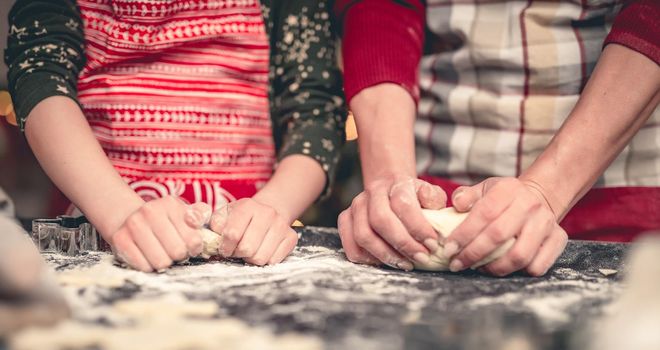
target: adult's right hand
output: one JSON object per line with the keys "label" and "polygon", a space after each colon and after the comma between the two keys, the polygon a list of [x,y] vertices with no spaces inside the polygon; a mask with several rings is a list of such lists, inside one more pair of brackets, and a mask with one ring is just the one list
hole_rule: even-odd
{"label": "adult's right hand", "polygon": [[[137,270],[148,272],[162,270],[170,266],[176,261],[181,261],[200,254],[202,250],[202,240],[197,227],[189,223],[190,210],[204,210],[197,206],[189,206],[176,197],[168,196],[147,202],[127,217],[119,229],[112,234],[109,241],[118,258]],[[200,213],[196,216],[210,216],[210,213]]]}
{"label": "adult's right hand", "polygon": [[446,205],[447,196],[441,188],[418,179],[403,176],[392,179],[379,179],[373,182],[354,199],[350,207],[342,212],[338,219],[338,229],[347,258],[352,262],[366,264],[377,264],[382,263],[391,267],[406,270],[413,270],[413,261],[421,263],[428,262],[430,250],[435,250],[438,245],[438,235],[423,216],[421,209],[440,209]]}

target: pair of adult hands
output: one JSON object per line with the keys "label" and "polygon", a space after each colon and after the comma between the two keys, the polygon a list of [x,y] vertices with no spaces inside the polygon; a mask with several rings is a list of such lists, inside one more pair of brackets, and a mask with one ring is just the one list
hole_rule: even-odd
{"label": "pair of adult hands", "polygon": [[447,196],[441,188],[418,179],[401,177],[396,179],[375,181],[354,199],[350,207],[339,215],[338,226],[345,253],[350,261],[365,264],[383,264],[405,270],[412,270],[414,262],[424,263],[429,259],[428,254],[437,249],[439,243],[444,245],[444,255],[451,259],[450,266],[451,271],[459,271],[471,266],[487,256],[499,246],[512,237],[517,237],[516,242],[504,256],[481,268],[483,272],[502,277],[518,270],[524,270],[532,276],[544,275],[564,249],[567,242],[567,234],[557,223],[557,218],[544,197],[542,189],[533,182],[520,180],[516,178],[490,178],[474,186],[459,187],[453,194],[453,205],[458,212],[469,212],[468,217],[445,239],[440,238],[422,215],[421,209],[439,209],[445,206]]}
{"label": "pair of adult hands", "polygon": [[272,207],[250,198],[241,199],[213,212],[210,206],[204,203],[186,204],[176,197],[169,196],[144,203],[140,208],[128,216],[122,225],[110,238],[111,246],[118,257],[135,269],[146,272],[163,270],[178,261],[197,256],[202,252],[202,240],[199,231],[204,225],[209,224],[210,229],[222,236],[222,244],[218,252],[219,256],[240,258],[249,263],[260,265],[280,263],[295,247],[298,237],[285,218]]}

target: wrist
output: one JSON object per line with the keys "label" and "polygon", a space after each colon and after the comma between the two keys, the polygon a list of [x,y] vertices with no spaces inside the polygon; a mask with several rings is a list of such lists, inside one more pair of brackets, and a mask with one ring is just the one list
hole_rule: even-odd
{"label": "wrist", "polygon": [[122,226],[128,217],[144,205],[145,201],[136,193],[130,189],[127,191],[118,191],[112,196],[98,196],[97,202],[93,203],[89,203],[84,207],[80,208],[85,214],[93,225],[101,234],[104,239],[109,240]]}
{"label": "wrist", "polygon": [[287,223],[292,223],[303,213],[298,213],[293,210],[292,206],[288,204],[287,197],[283,194],[278,194],[277,191],[271,191],[265,187],[253,196],[252,199],[259,203],[270,207],[274,209],[281,217],[285,219]]}
{"label": "wrist", "polygon": [[[562,198],[571,197],[560,193],[561,184],[553,183],[549,178],[537,177],[531,172],[520,174],[519,180],[529,188],[533,192],[537,195],[553,214],[558,223],[562,220],[566,213],[570,208],[570,201],[562,200]],[[550,191],[550,189],[555,189],[555,191]]]}

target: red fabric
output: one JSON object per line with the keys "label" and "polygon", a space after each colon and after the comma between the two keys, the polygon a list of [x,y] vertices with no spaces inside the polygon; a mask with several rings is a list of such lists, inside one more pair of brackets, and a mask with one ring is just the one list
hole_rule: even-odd
{"label": "red fabric", "polygon": [[[342,24],[343,32],[343,58],[345,73],[345,91],[348,102],[363,89],[380,83],[389,82],[401,85],[418,101],[419,97],[418,80],[418,66],[424,42],[425,11],[423,2],[419,0],[392,1],[374,0],[338,0],[335,4],[335,12]],[[605,44],[615,43],[623,45],[641,53],[660,64],[660,0],[640,0],[632,2],[622,10],[617,17]]]}
{"label": "red fabric", "polygon": [[[660,187],[618,187],[616,188],[595,188],[591,190],[577,203],[560,224],[567,232],[571,239],[623,242],[630,242],[647,231],[660,229]],[[427,176],[419,177],[428,182],[442,187],[450,198],[454,190],[461,185],[443,178]],[[448,206],[452,205],[449,198]]]}
{"label": "red fabric", "polygon": [[269,46],[259,2],[191,0],[174,4],[149,0],[78,0],[85,31],[87,63],[80,75],[78,83],[78,99],[94,133],[115,168],[132,189],[147,201],[173,194],[189,202],[205,202],[215,208],[219,208],[234,200],[251,196],[270,178],[275,157],[268,101]]}
{"label": "red fabric", "polygon": [[640,0],[632,2],[619,13],[606,40],[603,45],[614,43],[622,45],[643,54],[660,66],[660,0]]}
{"label": "red fabric", "polygon": [[377,0],[337,0],[334,9],[342,24],[343,35],[342,48],[343,53],[345,94],[348,102],[361,90],[380,83],[395,83],[407,90],[417,102],[419,98],[418,77],[418,68],[421,57],[424,40],[425,9],[421,0],[406,1],[404,6],[401,2]]}

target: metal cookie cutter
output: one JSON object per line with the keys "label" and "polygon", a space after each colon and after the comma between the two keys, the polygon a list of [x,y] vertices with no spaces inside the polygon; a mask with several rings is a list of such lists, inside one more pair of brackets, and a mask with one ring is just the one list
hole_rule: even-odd
{"label": "metal cookie cutter", "polygon": [[89,251],[110,251],[110,246],[106,243],[95,229],[84,216],[79,217],[65,216],[59,216],[55,219],[36,219],[32,221],[32,239],[41,252],[53,252],[73,256]]}

